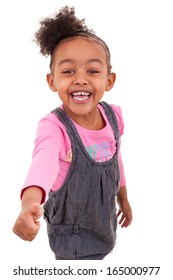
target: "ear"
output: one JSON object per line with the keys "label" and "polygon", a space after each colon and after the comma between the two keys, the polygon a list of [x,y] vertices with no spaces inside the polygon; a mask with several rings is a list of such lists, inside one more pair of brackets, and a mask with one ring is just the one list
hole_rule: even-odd
{"label": "ear", "polygon": [[47,81],[50,88],[53,92],[56,92],[57,91],[55,86],[54,85],[54,79],[52,73],[48,73],[50,74],[47,74]]}
{"label": "ear", "polygon": [[105,89],[105,91],[108,91],[112,89],[114,85],[116,78],[116,74],[114,73],[109,73],[107,79],[107,83]]}

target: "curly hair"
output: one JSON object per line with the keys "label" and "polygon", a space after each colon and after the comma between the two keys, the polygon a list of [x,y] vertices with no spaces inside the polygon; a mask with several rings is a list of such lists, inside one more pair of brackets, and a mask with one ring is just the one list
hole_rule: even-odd
{"label": "curly hair", "polygon": [[34,40],[40,48],[40,53],[45,56],[51,56],[50,68],[51,66],[54,52],[56,48],[62,40],[75,36],[84,36],[93,38],[103,46],[105,50],[107,55],[108,64],[109,72],[111,68],[110,61],[110,54],[109,49],[105,42],[102,39],[95,35],[94,29],[89,29],[85,24],[85,19],[80,20],[76,16],[74,7],[64,6],[66,7],[61,8],[58,13],[57,13],[52,17],[44,18],[40,20],[40,26],[37,32],[34,34],[35,36]]}

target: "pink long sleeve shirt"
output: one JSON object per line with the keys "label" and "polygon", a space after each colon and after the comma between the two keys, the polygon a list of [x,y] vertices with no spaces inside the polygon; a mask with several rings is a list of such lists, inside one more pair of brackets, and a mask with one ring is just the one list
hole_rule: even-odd
{"label": "pink long sleeve shirt", "polygon": [[[51,189],[54,192],[58,190],[62,185],[69,169],[72,157],[71,143],[65,128],[63,124],[59,120],[54,113],[50,113],[41,119],[38,125],[31,165],[22,189],[21,197],[24,189],[30,186],[39,186],[44,190],[42,204]],[[116,145],[113,131],[109,123],[101,105],[97,105],[106,123],[105,127],[100,130],[89,130],[84,128],[73,122],[76,127],[78,132],[87,151],[94,160],[101,162],[111,159],[116,151]],[[120,136],[124,133],[124,124],[121,110],[119,106],[113,105],[112,106],[117,118],[119,128]],[[124,186],[126,183],[123,164],[120,151],[119,150],[118,162],[119,160],[120,178],[120,186]]]}

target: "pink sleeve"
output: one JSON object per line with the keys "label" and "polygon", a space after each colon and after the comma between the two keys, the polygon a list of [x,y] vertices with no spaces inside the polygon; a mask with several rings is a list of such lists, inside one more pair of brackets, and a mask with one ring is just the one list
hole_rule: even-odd
{"label": "pink sleeve", "polygon": [[121,108],[120,107],[115,105],[111,105],[115,113],[118,123],[120,136],[120,140],[119,151],[118,158],[120,173],[120,187],[125,186],[126,184],[126,180],[125,175],[123,162],[121,152],[121,136],[123,135],[124,131],[124,122]]}
{"label": "pink sleeve", "polygon": [[62,147],[62,138],[61,140],[62,135],[61,130],[57,124],[57,123],[53,121],[53,116],[50,118],[44,118],[40,121],[38,125],[37,132],[34,149],[33,151],[32,162],[27,176],[21,192],[21,197],[24,189],[30,186],[37,186],[42,188],[44,196],[42,202],[44,202],[45,198],[55,181],[58,173],[59,167],[59,152]]}

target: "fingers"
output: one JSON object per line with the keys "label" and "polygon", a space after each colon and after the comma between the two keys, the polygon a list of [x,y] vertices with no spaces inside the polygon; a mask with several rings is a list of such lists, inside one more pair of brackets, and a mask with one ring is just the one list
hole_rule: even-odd
{"label": "fingers", "polygon": [[17,225],[16,224],[12,227],[14,228],[12,229],[14,233],[22,239],[26,241],[27,239],[28,241],[27,237],[23,231],[17,229]]}
{"label": "fingers", "polygon": [[122,212],[120,209],[117,214],[117,217],[119,217]]}
{"label": "fingers", "polygon": [[132,219],[132,215],[129,213],[125,214],[120,210],[119,209],[117,216],[118,217],[121,215],[119,222],[119,223],[123,229],[123,227],[128,227],[131,223]]}
{"label": "fingers", "polygon": [[35,221],[33,217],[31,216],[32,217],[27,217],[27,219],[26,221],[23,219],[19,217],[16,222],[13,228],[13,232],[17,235],[24,240],[28,241],[32,241],[35,237],[37,234],[40,227],[40,223],[39,221]]}

